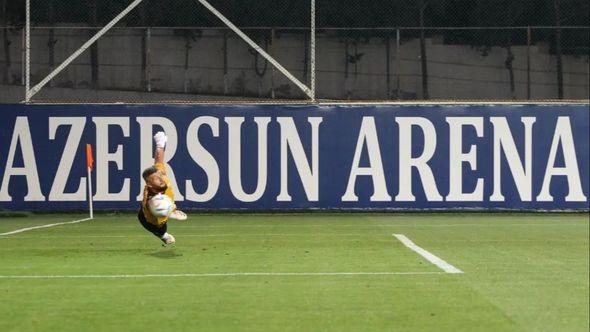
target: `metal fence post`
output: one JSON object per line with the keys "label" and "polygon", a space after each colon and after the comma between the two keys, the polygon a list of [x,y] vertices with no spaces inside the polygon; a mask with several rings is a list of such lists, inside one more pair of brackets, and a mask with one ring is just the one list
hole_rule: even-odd
{"label": "metal fence post", "polygon": [[396,98],[399,100],[401,97],[401,77],[400,72],[401,68],[400,49],[401,44],[400,37],[400,28],[396,29],[396,62],[395,66],[396,86]]}
{"label": "metal fence post", "polygon": [[[90,59],[91,81],[91,85],[92,89],[99,89],[100,85],[100,74],[99,51],[98,42],[92,44],[90,48]],[[90,10],[90,25],[94,28],[98,27],[98,5],[97,0],[92,0]],[[96,33],[93,28],[87,31],[89,32],[88,36],[90,38]]]}
{"label": "metal fence post", "polygon": [[228,36],[227,29],[223,29],[223,78],[224,90],[224,94],[229,94],[229,90],[228,63]]}
{"label": "metal fence post", "polygon": [[146,36],[146,66],[145,71],[146,69],[145,75],[146,83],[148,92],[152,92],[151,79],[151,29],[147,27]]}
{"label": "metal fence post", "polygon": [[30,0],[26,0],[26,23],[24,36],[25,52],[25,103],[30,103]]}
{"label": "metal fence post", "polygon": [[[49,8],[48,9],[49,23],[50,27],[48,33],[48,62],[49,72],[53,71],[55,64],[55,46],[57,42],[55,38],[55,29],[53,28],[55,24],[55,16],[54,1],[48,1]],[[53,80],[49,82],[49,87],[54,87],[54,82]]]}
{"label": "metal fence post", "polygon": [[9,79],[10,75],[11,58],[10,57],[10,43],[8,35],[7,7],[7,0],[2,0],[2,16],[0,18],[4,26],[0,28],[2,30],[3,42],[4,58],[5,62],[4,67],[4,79],[6,84],[11,84],[11,80]]}
{"label": "metal fence post", "polygon": [[21,85],[25,86],[25,67],[26,57],[25,52],[26,54],[25,45],[25,28],[22,28],[21,31],[21,81]]}
{"label": "metal fence post", "polygon": [[315,0],[311,0],[311,34],[310,49],[311,53],[310,58],[311,72],[311,76],[310,91],[311,89],[310,98],[313,103],[316,101],[316,42],[316,38],[315,31],[316,27],[315,16]]}
{"label": "metal fence post", "polygon": [[559,4],[560,0],[554,0],[554,7],[555,23],[556,27],[555,32],[555,36],[557,64],[557,73],[558,95],[558,99],[564,99],[563,70],[562,56],[561,33],[561,25],[560,8]]}
{"label": "metal fence post", "polygon": [[146,90],[147,92],[147,79],[146,81],[147,75],[147,29],[140,31],[141,35],[141,41],[140,39],[141,47],[141,52],[140,83],[139,90]]}
{"label": "metal fence post", "polygon": [[[275,85],[274,87],[275,81],[275,76],[276,70],[274,66],[272,66],[271,69],[270,86],[271,84],[271,99],[275,99]],[[270,39],[269,54],[274,57],[275,55],[274,49],[275,37],[275,29],[271,27],[270,35]]]}
{"label": "metal fence post", "polygon": [[4,69],[5,83],[8,84],[12,84],[12,71],[11,69],[12,65],[12,61],[10,52],[10,48],[11,42],[9,38],[8,32],[8,26],[1,28],[2,30],[3,39],[4,55],[5,60]]}
{"label": "metal fence post", "polygon": [[527,27],[527,49],[526,53],[527,59],[527,85],[526,90],[527,100],[531,100],[531,56],[530,51],[532,35],[531,26]]}
{"label": "metal fence post", "polygon": [[386,61],[386,89],[387,89],[386,93],[387,99],[391,99],[391,88],[390,67],[390,38],[388,34],[385,40],[386,48],[386,53],[385,57]]}
{"label": "metal fence post", "polygon": [[185,37],[185,44],[184,65],[184,76],[183,87],[183,91],[185,94],[188,93],[189,75],[189,68],[190,50],[192,47],[190,43],[190,38],[186,36]]}

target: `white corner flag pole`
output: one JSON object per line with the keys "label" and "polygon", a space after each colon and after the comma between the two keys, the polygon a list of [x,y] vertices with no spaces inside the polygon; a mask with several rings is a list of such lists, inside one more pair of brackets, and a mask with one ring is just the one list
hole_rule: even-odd
{"label": "white corner flag pole", "polygon": [[92,180],[91,176],[92,172],[91,173],[91,168],[87,168],[88,170],[88,193],[89,203],[90,219],[93,219],[93,207],[92,188]]}
{"label": "white corner flag pole", "polygon": [[92,146],[89,144],[86,145],[87,163],[87,171],[88,177],[87,175],[88,183],[88,199],[89,205],[90,219],[93,219],[93,198],[92,193],[93,195],[92,184],[92,173],[93,165]]}

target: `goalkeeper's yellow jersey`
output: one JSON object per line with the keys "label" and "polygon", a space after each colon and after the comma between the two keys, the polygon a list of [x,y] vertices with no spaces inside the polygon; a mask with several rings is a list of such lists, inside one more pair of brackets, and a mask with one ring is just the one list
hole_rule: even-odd
{"label": "goalkeeper's yellow jersey", "polygon": [[[168,221],[168,217],[157,217],[153,215],[149,209],[148,204],[150,198],[154,196],[154,195],[150,193],[147,186],[145,186],[144,189],[142,205],[142,210],[147,222],[158,226],[162,225]],[[174,193],[171,187],[170,181],[166,174],[165,164],[161,163],[157,163],[153,166],[163,173],[163,179],[166,184],[167,188],[164,194],[171,198],[174,202]]]}

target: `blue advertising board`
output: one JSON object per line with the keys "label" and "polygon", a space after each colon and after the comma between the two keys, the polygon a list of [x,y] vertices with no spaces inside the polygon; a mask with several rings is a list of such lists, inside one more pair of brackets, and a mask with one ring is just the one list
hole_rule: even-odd
{"label": "blue advertising board", "polygon": [[178,206],[183,209],[247,209],[262,210],[317,209],[430,210],[435,209],[524,210],[589,210],[589,113],[587,104],[545,105],[163,105],[0,105],[0,210],[66,210],[87,208],[86,142],[94,146],[93,195],[96,209],[138,209],[143,187],[141,171],[153,163],[153,134],[162,129],[169,137],[166,159]]}

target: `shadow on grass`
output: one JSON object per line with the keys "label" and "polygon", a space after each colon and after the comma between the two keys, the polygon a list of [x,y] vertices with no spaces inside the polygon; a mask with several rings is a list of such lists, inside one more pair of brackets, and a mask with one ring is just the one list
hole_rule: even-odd
{"label": "shadow on grass", "polygon": [[175,258],[183,256],[184,255],[173,250],[159,250],[161,251],[150,252],[152,253],[148,253],[145,255],[149,256],[162,259],[175,259]]}

